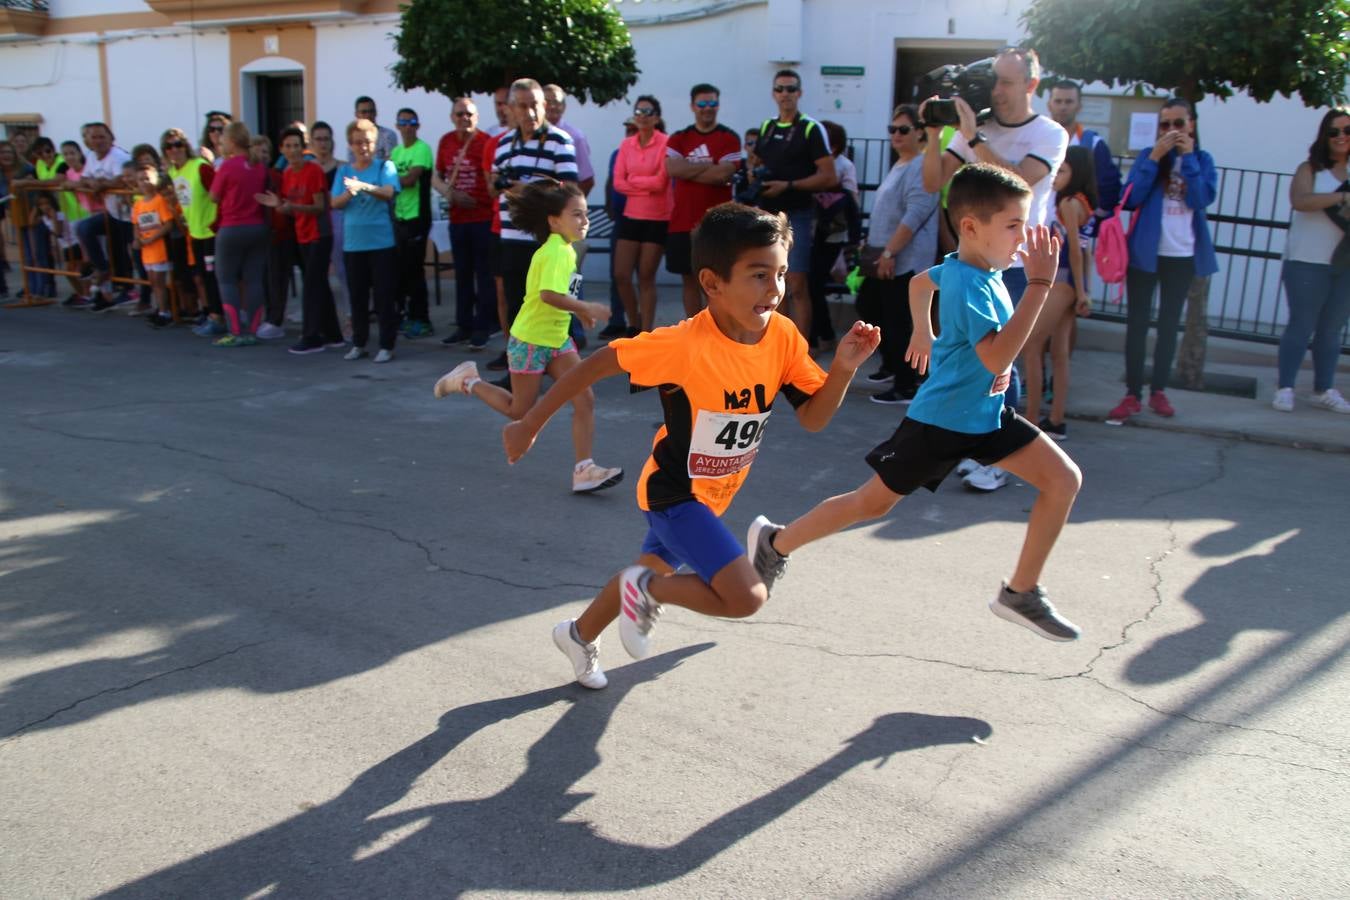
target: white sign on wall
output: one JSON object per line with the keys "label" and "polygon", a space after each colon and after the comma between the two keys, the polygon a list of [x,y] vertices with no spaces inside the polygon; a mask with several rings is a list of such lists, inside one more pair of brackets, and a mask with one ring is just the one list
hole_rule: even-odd
{"label": "white sign on wall", "polygon": [[279,35],[267,35],[263,37],[263,53],[270,55],[274,55],[279,54]]}
{"label": "white sign on wall", "polygon": [[1158,117],[1156,113],[1144,112],[1140,113],[1132,113],[1130,119],[1129,142],[1129,149],[1138,151],[1150,148],[1156,143]]}
{"label": "white sign on wall", "polygon": [[822,84],[823,105],[826,114],[837,113],[862,113],[864,109],[864,78],[845,76],[843,77],[827,77]]}

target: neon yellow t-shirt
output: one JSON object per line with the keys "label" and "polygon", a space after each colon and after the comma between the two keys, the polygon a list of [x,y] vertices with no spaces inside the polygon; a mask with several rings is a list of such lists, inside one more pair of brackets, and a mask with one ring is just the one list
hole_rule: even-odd
{"label": "neon yellow t-shirt", "polygon": [[576,252],[560,235],[555,233],[533,254],[527,276],[524,302],[511,327],[511,335],[518,340],[543,347],[559,348],[567,341],[571,314],[543,301],[540,295],[543,290],[574,296],[580,276],[576,271]]}

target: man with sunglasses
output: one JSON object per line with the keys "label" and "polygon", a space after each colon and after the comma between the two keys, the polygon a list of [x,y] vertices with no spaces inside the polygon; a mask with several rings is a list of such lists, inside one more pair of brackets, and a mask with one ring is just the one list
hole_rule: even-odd
{"label": "man with sunglasses", "polygon": [[766,211],[786,213],[793,232],[793,242],[788,261],[787,288],[788,312],[803,336],[809,338],[811,330],[811,306],[808,283],[814,225],[814,193],[835,189],[838,181],[824,129],[819,122],[804,115],[797,109],[802,90],[800,75],[789,68],[776,73],[773,80],[773,96],[778,108],[778,116],[761,124],[755,152],[765,170],[757,205]]}
{"label": "man with sunglasses", "polygon": [[[522,78],[512,83],[510,91],[510,111],[516,127],[499,137],[492,168],[492,189],[497,199],[501,225],[499,268],[503,283],[504,315],[501,325],[508,331],[525,299],[527,275],[532,257],[539,244],[534,235],[512,226],[505,193],[515,186],[546,177],[562,181],[578,182],[578,176],[574,144],[567,132],[548,123],[543,87],[533,78]],[[504,352],[486,366],[490,370],[503,371],[508,367]]]}
{"label": "man with sunglasses", "polygon": [[375,101],[368,96],[361,96],[356,99],[354,106],[354,115],[356,119],[363,119],[375,124],[378,134],[374,156],[375,160],[381,163],[388,160],[392,151],[399,144],[399,136],[392,130],[378,124],[376,120],[377,112]]}
{"label": "man with sunglasses", "polygon": [[444,135],[439,141],[433,185],[449,204],[449,236],[455,264],[456,328],[442,343],[451,346],[469,343],[472,350],[482,350],[486,345],[496,317],[496,293],[491,265],[493,202],[488,190],[487,170],[481,165],[490,136],[478,128],[478,109],[471,98],[456,98],[452,111],[454,130]]}
{"label": "man with sunglasses", "polygon": [[691,89],[690,109],[695,123],[669,136],[667,147],[666,169],[674,188],[674,206],[668,229],[666,248],[666,270],[681,276],[683,284],[683,303],[686,316],[696,315],[703,307],[702,293],[691,264],[691,232],[710,207],[732,200],[731,177],[743,159],[740,139],[736,132],[717,122],[721,91],[711,84],[701,83]]}
{"label": "man with sunglasses", "polygon": [[398,110],[396,122],[401,141],[391,152],[389,159],[394,163],[400,182],[400,189],[394,203],[396,250],[398,281],[396,303],[404,315],[401,331],[409,339],[435,334],[429,319],[428,296],[425,274],[426,243],[430,226],[430,188],[434,159],[430,146],[418,137],[420,123],[417,113],[408,107]]}

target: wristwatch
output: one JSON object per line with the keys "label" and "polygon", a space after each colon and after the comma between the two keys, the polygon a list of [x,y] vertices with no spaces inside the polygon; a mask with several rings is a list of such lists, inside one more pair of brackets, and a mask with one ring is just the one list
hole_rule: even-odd
{"label": "wristwatch", "polygon": [[986,135],[982,132],[977,130],[973,138],[968,141],[968,146],[973,148],[979,144],[987,141]]}
{"label": "wristwatch", "polygon": [[894,258],[894,254],[888,249],[883,249],[880,256],[883,259],[889,260]]}

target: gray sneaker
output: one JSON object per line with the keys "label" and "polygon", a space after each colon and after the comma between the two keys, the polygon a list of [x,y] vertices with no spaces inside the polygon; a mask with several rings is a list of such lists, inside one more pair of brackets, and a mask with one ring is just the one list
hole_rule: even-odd
{"label": "gray sneaker", "polygon": [[780,554],[772,545],[772,537],[783,528],[771,522],[765,516],[761,515],[752,521],[748,529],[746,544],[748,557],[767,590],[771,593],[776,580],[784,575],[789,557]]}
{"label": "gray sneaker", "polygon": [[991,611],[999,617],[1024,627],[1050,640],[1065,642],[1075,640],[1081,635],[1079,629],[1057,613],[1053,605],[1049,602],[1043,589],[1038,585],[1029,591],[1019,593],[1013,591],[1005,584],[999,593],[989,604]]}
{"label": "gray sneaker", "polygon": [[598,662],[598,643],[585,644],[578,641],[573,635],[574,620],[565,620],[553,628],[553,639],[555,644],[571,661],[577,681],[585,687],[592,689],[603,689],[607,684],[607,679]]}

